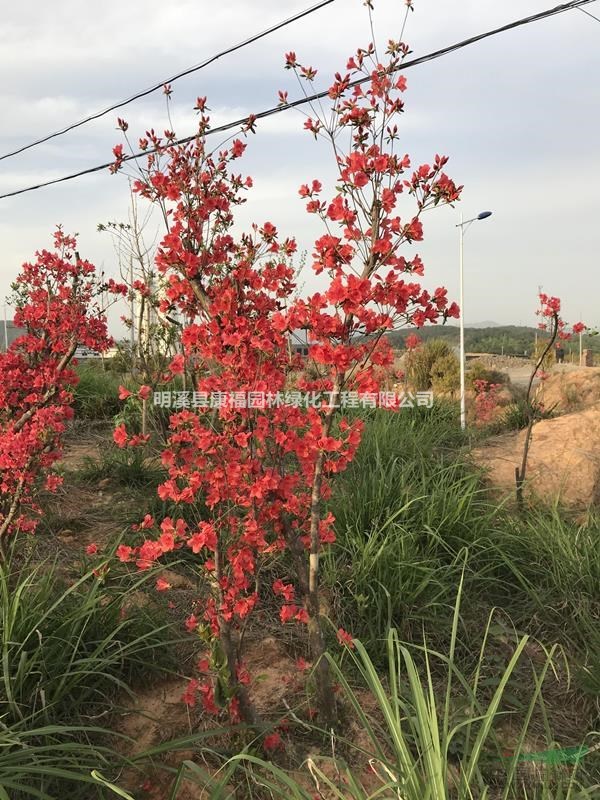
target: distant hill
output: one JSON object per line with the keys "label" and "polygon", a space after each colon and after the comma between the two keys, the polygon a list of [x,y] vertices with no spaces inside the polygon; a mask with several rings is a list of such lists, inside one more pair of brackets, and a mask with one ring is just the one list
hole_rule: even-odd
{"label": "distant hill", "polygon": [[[533,351],[536,335],[543,338],[544,334],[533,327],[509,325],[492,325],[480,327],[465,327],[465,348],[467,352],[491,353],[509,355],[523,355],[526,351],[529,355]],[[423,342],[432,339],[443,339],[453,346],[459,345],[459,328],[455,325],[428,325],[421,329],[408,328],[388,334],[388,339],[395,348],[403,349],[406,337],[415,333]],[[591,349],[595,352],[600,352],[600,336],[593,337],[583,335],[583,347]],[[573,341],[569,341],[564,344],[567,355],[571,352],[578,353],[579,347],[579,340],[577,336]]]}
{"label": "distant hill", "polygon": [[501,327],[503,326],[499,323],[492,321],[488,320],[474,323],[465,323],[465,328],[470,328],[483,329]]}

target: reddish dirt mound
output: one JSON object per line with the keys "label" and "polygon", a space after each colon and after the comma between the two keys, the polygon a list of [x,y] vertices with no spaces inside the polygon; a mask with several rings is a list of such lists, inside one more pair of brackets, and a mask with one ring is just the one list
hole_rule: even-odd
{"label": "reddish dirt mound", "polygon": [[540,395],[546,407],[556,406],[556,410],[562,413],[582,410],[600,402],[600,367],[593,367],[572,369],[556,367],[540,388]]}
{"label": "reddish dirt mound", "polygon": [[[126,711],[121,712],[117,730],[130,739],[121,745],[125,755],[131,757],[171,740],[218,727],[219,723],[203,714],[200,703],[189,709],[181,700],[188,683],[187,679],[175,676],[145,691],[137,691],[134,699],[125,698]],[[245,662],[254,678],[251,688],[252,698],[259,715],[267,719],[274,713],[285,714],[287,700],[294,707],[302,690],[295,661],[283,645],[270,636],[248,644]],[[174,774],[158,769],[142,775],[134,770],[128,770],[120,778],[120,783],[136,796],[145,783],[144,796],[152,800],[164,800],[168,795]],[[197,748],[174,750],[156,760],[164,766],[176,768],[185,760],[202,762],[199,743]],[[202,786],[190,781],[183,781],[177,800],[207,800],[209,794]],[[207,738],[206,744],[218,748],[219,742],[225,751],[228,745],[227,736]],[[209,772],[216,767],[204,762],[204,766]]]}
{"label": "reddish dirt mound", "polygon": [[[600,402],[587,410],[541,421],[534,426],[531,444],[525,492],[551,504],[557,499],[565,506],[575,509],[583,509],[600,504]],[[472,451],[476,463],[488,470],[489,479],[492,485],[504,492],[514,491],[515,481],[515,467],[520,464],[525,434],[523,430],[516,434],[506,434],[495,438]]]}

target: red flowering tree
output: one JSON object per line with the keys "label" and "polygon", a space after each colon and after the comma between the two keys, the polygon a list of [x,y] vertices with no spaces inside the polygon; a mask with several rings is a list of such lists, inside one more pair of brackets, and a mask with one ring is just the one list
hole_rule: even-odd
{"label": "red flowering tree", "polygon": [[475,394],[475,416],[477,421],[481,423],[487,423],[492,420],[494,411],[497,408],[498,402],[497,394],[502,385],[498,383],[494,383],[484,379],[473,380],[473,387]]}
{"label": "red flowering tree", "polygon": [[61,437],[67,422],[72,416],[72,388],[77,384],[77,376],[70,366],[79,344],[102,353],[110,344],[100,298],[106,288],[123,291],[113,283],[107,288],[96,280],[93,264],[78,257],[75,238],[65,235],[59,227],[54,236],[54,251],[43,250],[37,253],[35,261],[25,264],[13,287],[16,310],[13,322],[26,330],[0,358],[0,544],[13,532],[35,530],[37,507],[34,498],[42,485],[51,490],[60,485],[61,478],[51,472],[52,465],[60,455]]}
{"label": "red flowering tree", "polygon": [[560,318],[561,302],[559,298],[539,293],[539,307],[536,313],[541,319],[538,328],[549,333],[549,339],[535,363],[528,384],[525,401],[525,407],[528,421],[525,436],[520,468],[515,466],[516,496],[519,507],[523,506],[523,487],[526,476],[529,451],[533,427],[536,421],[541,418],[542,408],[536,399],[534,389],[535,378],[539,376],[543,379],[546,375],[541,372],[545,360],[557,340],[567,340],[585,330],[585,325],[581,322],[574,324],[569,332],[567,324]]}
{"label": "red flowering tree", "polygon": [[[178,310],[184,318],[194,320],[183,330],[182,341],[186,357],[195,374],[194,408],[184,408],[171,417],[171,435],[162,460],[169,470],[169,478],[159,490],[161,497],[178,503],[207,508],[210,517],[190,526],[183,518],[155,521],[148,516],[139,527],[148,538],[137,548],[120,547],[119,556],[123,561],[134,560],[141,569],[169,551],[185,546],[198,555],[211,590],[200,617],[190,616],[186,627],[213,637],[214,645],[208,664],[214,680],[193,680],[184,699],[192,704],[199,692],[208,710],[217,711],[217,703],[226,701],[235,717],[239,710],[246,720],[255,721],[245,688],[246,674],[236,648],[234,630],[248,615],[256,603],[256,569],[261,557],[284,547],[282,521],[288,504],[291,516],[300,509],[294,481],[284,466],[281,442],[291,410],[266,401],[266,395],[282,392],[292,364],[285,334],[273,330],[272,314],[284,308],[294,288],[293,271],[286,261],[296,248],[292,239],[279,244],[274,227],[269,223],[236,241],[232,236],[233,208],[242,201],[242,189],[252,183],[232,173],[230,164],[242,155],[245,145],[238,139],[216,156],[206,151],[204,138],[209,122],[202,114],[197,139],[185,146],[175,146],[148,133],[158,153],[151,156],[134,189],[164,207],[170,227],[158,250],[156,264],[168,281],[160,311]],[[183,373],[185,356],[179,354],[169,366],[172,376]],[[120,446],[131,444],[123,425],[117,432]],[[296,428],[305,424],[300,410],[294,409]],[[202,111],[205,103],[200,98],[196,106]],[[288,598],[293,587],[281,589]],[[299,607],[293,614],[303,617]]]}
{"label": "red flowering tree", "polygon": [[[339,174],[333,194],[327,199],[317,178],[299,188],[309,213],[318,215],[325,229],[314,245],[313,270],[328,275],[327,289],[306,299],[294,299],[294,272],[288,261],[297,247],[292,239],[282,241],[269,221],[236,240],[232,233],[233,211],[251,181],[232,172],[231,163],[242,155],[246,145],[238,138],[216,154],[207,152],[204,136],[209,128],[203,97],[196,104],[201,116],[197,138],[185,145],[175,145],[171,130],[162,138],[149,131],[139,147],[154,147],[134,189],[161,206],[170,229],[159,247],[156,263],[169,282],[162,308],[177,307],[192,321],[182,333],[186,361],[193,366],[198,405],[171,416],[171,438],[162,456],[170,477],[158,490],[163,498],[208,509],[208,517],[192,525],[182,517],[157,521],[148,516],[141,524],[145,540],[135,548],[121,546],[118,557],[144,568],[170,551],[187,546],[199,557],[210,591],[200,614],[189,617],[187,627],[213,637],[212,657],[201,662],[202,679],[193,679],[185,699],[191,704],[200,692],[208,709],[215,711],[220,699],[251,723],[255,720],[236,633],[258,602],[261,564],[274,553],[286,550],[292,557],[294,572],[276,579],[271,589],[282,601],[280,620],[308,625],[310,650],[316,666],[319,711],[327,721],[334,719],[319,601],[319,559],[323,545],[334,541],[333,517],[324,510],[332,477],[353,459],[360,440],[362,422],[343,416],[344,404],[395,405],[394,398],[380,395],[381,382],[393,359],[384,334],[402,325],[420,326],[459,314],[442,287],[430,293],[418,283],[424,267],[418,255],[407,261],[399,248],[422,239],[421,214],[436,205],[456,201],[461,190],[444,174],[445,156],[412,170],[409,156],[396,154],[398,131],[395,120],[403,108],[404,78],[397,74],[406,46],[390,42],[386,63],[381,63],[373,47],[358,51],[348,63],[346,76],[337,75],[329,91],[332,115],[325,120],[314,109],[304,128],[332,142]],[[290,351],[290,334],[297,329],[306,330],[311,371]],[[316,70],[302,66],[291,52],[285,62],[303,80],[314,81]],[[406,218],[399,214],[401,195],[410,196],[412,209]],[[183,370],[183,357],[177,357],[170,366],[173,374]],[[123,166],[123,149],[117,145],[115,170]],[[352,639],[341,630],[340,642]],[[128,432],[120,431],[125,446]]]}
{"label": "red flowering tree", "polygon": [[[329,400],[310,413],[319,432],[308,478],[310,485],[310,512],[308,594],[309,632],[312,656],[318,659],[324,650],[319,607],[319,559],[324,527],[333,539],[332,518],[323,516],[323,501],[329,493],[328,479],[353,457],[360,438],[361,423],[338,420],[340,407],[353,395],[376,397],[380,405],[387,404],[381,393],[383,372],[393,366],[393,357],[384,334],[405,325],[421,326],[458,314],[457,305],[448,303],[446,289],[438,288],[431,294],[418,282],[424,267],[418,254],[408,261],[401,253],[402,246],[423,239],[421,213],[435,206],[456,201],[461,191],[443,171],[448,158],[435,155],[432,165],[426,164],[412,170],[409,156],[398,151],[399,137],[397,120],[404,107],[402,97],[407,81],[398,71],[408,46],[389,40],[385,59],[381,59],[374,45],[359,50],[347,62],[345,73],[337,73],[328,93],[332,105],[327,114],[314,103],[304,126],[312,135],[329,141],[338,170],[334,193],[326,200],[321,183],[314,179],[300,188],[300,196],[307,199],[306,212],[319,216],[325,232],[315,243],[312,269],[328,275],[328,289],[294,305],[287,317],[276,315],[275,326],[307,329],[310,344],[309,355],[321,371],[317,381],[302,380],[303,389],[327,393]],[[286,68],[294,71],[301,89],[314,81],[318,71],[300,63],[294,52],[286,54]],[[330,699],[326,676],[327,662],[320,657],[319,701],[326,709]],[[400,214],[402,195],[411,195],[413,203],[406,217]],[[280,102],[287,103],[287,94],[280,91]],[[332,458],[332,453],[342,453],[342,458]]]}

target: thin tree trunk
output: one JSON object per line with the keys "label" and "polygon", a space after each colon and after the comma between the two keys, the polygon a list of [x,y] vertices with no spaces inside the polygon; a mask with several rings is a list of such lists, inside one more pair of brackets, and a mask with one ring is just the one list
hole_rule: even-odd
{"label": "thin tree trunk", "polygon": [[532,431],[535,421],[535,415],[531,397],[534,379],[542,365],[547,355],[551,349],[558,335],[558,314],[555,312],[553,316],[553,324],[552,333],[549,341],[535,365],[529,380],[526,396],[526,403],[528,418],[528,423],[526,431],[521,464],[520,468],[515,466],[516,496],[517,504],[522,511],[523,507],[523,487],[526,476]]}
{"label": "thin tree trunk", "polygon": [[[309,645],[311,656],[316,665],[315,675],[318,710],[325,724],[329,727],[335,723],[335,707],[329,664],[325,656],[326,650],[320,615],[320,577],[319,566],[321,545],[320,538],[320,525],[322,518],[322,488],[325,453],[321,451],[316,462],[312,487],[310,517],[310,545],[307,604],[307,611],[309,616],[308,631]],[[324,421],[323,436],[330,435],[335,407],[339,396],[339,385],[337,381],[331,394],[331,407]]]}
{"label": "thin tree trunk", "polygon": [[[219,639],[227,664],[228,679],[230,687],[234,691],[234,696],[238,699],[240,715],[243,721],[255,729],[258,725],[259,719],[246,687],[239,682],[237,671],[238,665],[238,657],[236,648],[233,638],[230,625],[218,611]],[[222,558],[220,545],[218,541],[214,556],[215,566],[215,585],[218,607],[222,606],[223,600],[223,593],[221,588],[222,568]]]}
{"label": "thin tree trunk", "polygon": [[[19,481],[16,490],[11,498],[8,511],[0,527],[0,561],[5,561],[5,552],[4,543],[8,535],[9,528],[19,508],[20,500],[25,487],[25,478],[23,475]],[[26,473],[31,467],[34,461],[34,456],[30,456],[22,472]],[[47,453],[52,449],[52,445],[46,445],[36,457],[42,456]]]}

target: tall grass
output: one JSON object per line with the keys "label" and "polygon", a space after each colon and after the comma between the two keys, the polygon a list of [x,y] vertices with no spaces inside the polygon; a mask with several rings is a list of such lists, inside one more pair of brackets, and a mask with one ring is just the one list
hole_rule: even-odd
{"label": "tall grass", "polygon": [[101,766],[112,769],[122,759],[104,743],[98,721],[107,722],[119,696],[125,697],[132,685],[177,667],[174,645],[176,641],[168,623],[156,619],[157,609],[136,608],[134,601],[143,585],[156,576],[144,574],[133,579],[108,573],[105,581],[97,578],[91,569],[75,581],[65,578],[59,563],[20,564],[14,559],[0,565],[0,799],[3,791],[13,800],[28,797],[52,798],[96,796],[96,788],[77,794],[83,784],[91,784],[90,769]]}
{"label": "tall grass", "polygon": [[85,420],[98,420],[107,421],[112,419],[120,411],[122,404],[118,398],[119,384],[123,382],[121,378],[113,372],[103,369],[101,365],[96,363],[86,363],[78,366],[76,371],[80,380],[74,390],[74,404],[75,418]]}
{"label": "tall grass", "polygon": [[148,496],[148,501],[153,500],[153,491],[165,477],[165,473],[157,459],[149,456],[145,448],[138,447],[121,449],[111,442],[105,442],[99,449],[97,457],[86,457],[74,476],[77,481],[84,483],[94,483],[108,478],[114,486],[126,487],[132,489],[145,488]]}
{"label": "tall grass", "polygon": [[46,567],[42,565],[10,574],[4,567],[0,567],[0,616],[1,679],[4,697],[0,705],[0,714],[5,721],[17,722],[35,718],[36,724],[81,717],[91,718],[100,706],[110,705],[116,693],[125,690],[132,679],[159,669],[160,659],[153,659],[153,654],[166,649],[168,623],[157,624],[143,608],[129,615],[122,613],[124,601],[148,580],[144,574],[124,590],[118,584],[107,588],[90,571],[69,586],[61,576],[56,563]]}
{"label": "tall grass", "polygon": [[584,525],[568,518],[556,508],[549,510],[532,509],[524,519],[506,518],[490,540],[490,548],[486,554],[488,569],[502,574],[507,589],[493,599],[507,610],[516,625],[545,640],[558,641],[569,651],[579,677],[578,685],[600,701],[600,578],[600,525],[593,519]]}
{"label": "tall grass", "polygon": [[120,759],[114,750],[99,744],[95,739],[106,737],[108,732],[99,727],[56,724],[30,728],[0,727],[0,800],[23,800],[33,798],[40,800],[85,800],[113,797],[104,791],[90,773],[99,767],[113,771]]}
{"label": "tall grass", "polygon": [[487,531],[497,511],[486,499],[478,474],[463,458],[456,457],[463,440],[452,405],[394,413],[380,411],[367,418],[363,438],[355,461],[335,486],[330,507],[336,519],[337,542],[324,559],[324,579],[331,589],[336,603],[335,611],[340,621],[368,644],[374,639],[384,637],[390,624],[407,634],[409,626],[442,613],[446,618],[451,611],[457,583],[462,567],[461,550]]}
{"label": "tall grass", "polygon": [[[573,767],[537,768],[534,760],[521,765],[520,758],[529,748],[529,731],[535,715],[544,713],[543,692],[546,678],[555,666],[556,648],[547,651],[533,673],[532,690],[517,719],[508,700],[512,684],[519,681],[523,662],[527,663],[528,636],[516,638],[491,687],[485,677],[485,655],[491,636],[493,614],[487,620],[477,644],[478,659],[474,669],[465,674],[455,659],[459,641],[461,581],[453,610],[447,650],[442,654],[425,643],[417,647],[402,642],[394,628],[386,634],[384,671],[378,668],[361,641],[355,640],[344,664],[329,656],[330,667],[340,688],[340,701],[345,715],[347,735],[329,734],[321,741],[330,743],[315,753],[315,747],[300,769],[285,770],[248,749],[225,762],[222,770],[210,773],[189,761],[182,766],[182,774],[213,798],[288,798],[310,800],[316,797],[334,800],[502,800],[582,800],[600,797],[600,788],[579,763]],[[502,728],[508,714],[512,715],[512,736],[508,743]],[[543,746],[556,747],[550,731]],[[168,800],[178,800],[177,783]],[[510,758],[503,752],[510,746]]]}
{"label": "tall grass", "polygon": [[492,606],[500,606],[521,630],[575,647],[577,654],[587,653],[586,660],[600,662],[600,652],[589,654],[588,629],[600,626],[600,527],[594,519],[580,525],[558,509],[531,508],[522,516],[487,496],[480,474],[460,448],[462,439],[452,408],[437,407],[394,414],[382,411],[369,415],[356,459],[335,485],[330,507],[336,518],[336,542],[324,559],[324,579],[330,590],[336,618],[376,653],[375,642],[383,640],[390,625],[397,627],[403,636],[417,635],[424,624],[433,641],[444,629],[451,613],[453,594],[463,565],[462,552],[469,550],[464,582],[465,624],[472,619],[474,629]]}
{"label": "tall grass", "polygon": [[482,488],[479,474],[461,454],[460,447],[466,443],[457,422],[453,406],[442,405],[429,409],[417,409],[396,413],[378,411],[366,419],[366,426],[357,457],[335,486],[331,507],[335,517],[337,530],[342,540],[347,533],[366,536],[392,523],[409,527],[444,531],[447,537],[455,534],[463,541],[466,530],[484,530],[494,512]]}

